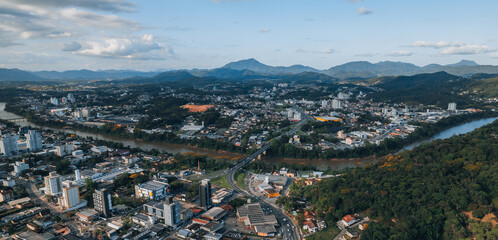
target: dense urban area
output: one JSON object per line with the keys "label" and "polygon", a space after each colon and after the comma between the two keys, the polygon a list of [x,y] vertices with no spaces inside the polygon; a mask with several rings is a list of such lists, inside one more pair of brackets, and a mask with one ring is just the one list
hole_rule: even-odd
{"label": "dense urban area", "polygon": [[[442,72],[410,76],[341,80],[306,73],[275,79],[258,79],[231,81],[216,79],[176,79],[180,72],[168,72],[155,77],[134,79],[85,81],[81,80],[28,82],[21,84],[10,82],[1,87],[2,112],[9,114],[1,118],[0,211],[2,239],[209,239],[391,239],[497,239],[495,211],[498,207],[496,164],[498,147],[496,122],[469,134],[421,145],[410,151],[407,147],[432,137],[443,130],[471,121],[496,118],[497,97],[481,84],[492,81],[496,89],[496,77],[476,75],[461,77]],[[318,167],[314,161],[333,162],[340,159],[357,164],[348,168]],[[126,141],[156,144],[154,148],[143,149]],[[174,152],[160,148],[167,145],[171,149],[188,149]]]}

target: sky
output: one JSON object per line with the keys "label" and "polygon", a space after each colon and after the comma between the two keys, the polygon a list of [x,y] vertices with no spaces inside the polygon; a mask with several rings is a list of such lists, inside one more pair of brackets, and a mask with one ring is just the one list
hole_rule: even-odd
{"label": "sky", "polygon": [[41,70],[100,69],[128,69],[144,71],[197,68],[202,69],[220,67],[229,62],[251,58],[272,66],[286,66],[301,64],[324,70],[351,61],[399,61],[412,63],[421,66],[433,63],[444,64],[455,63],[463,59],[472,60],[480,64],[498,65],[498,16],[496,12],[498,1],[494,0],[283,0],[144,0],[140,1],[124,0],[0,0],[0,67],[37,71]]}

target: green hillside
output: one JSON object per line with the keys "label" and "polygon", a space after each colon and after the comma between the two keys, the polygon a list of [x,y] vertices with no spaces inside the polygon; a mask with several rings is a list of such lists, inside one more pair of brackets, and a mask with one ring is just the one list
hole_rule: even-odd
{"label": "green hillside", "polygon": [[375,164],[346,171],[341,177],[327,179],[313,186],[302,188],[292,188],[291,197],[282,202],[296,201],[304,198],[312,203],[312,210],[325,217],[330,226],[346,214],[362,212],[374,220],[362,234],[363,239],[498,239],[498,227],[492,228],[489,223],[469,219],[463,212],[472,211],[474,217],[480,219],[485,215],[498,210],[498,120],[493,123],[466,135],[438,141],[418,147],[412,151],[405,151],[399,155],[390,157]]}

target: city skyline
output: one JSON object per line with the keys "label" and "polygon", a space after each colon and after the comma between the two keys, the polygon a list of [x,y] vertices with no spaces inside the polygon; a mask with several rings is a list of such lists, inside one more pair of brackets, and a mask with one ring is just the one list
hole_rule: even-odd
{"label": "city skyline", "polygon": [[399,61],[412,63],[421,66],[433,63],[448,64],[467,59],[482,64],[496,65],[498,45],[496,37],[489,33],[498,20],[491,12],[498,7],[498,3],[491,1],[419,1],[415,2],[355,0],[316,1],[312,4],[302,1],[223,0],[151,1],[144,2],[120,0],[58,1],[7,0],[0,4],[0,56],[4,59],[0,64],[0,68],[18,68],[26,70],[115,69],[129,69],[147,71],[172,69],[215,68],[233,61],[252,58],[272,66],[286,66],[300,64],[322,69],[352,61]]}

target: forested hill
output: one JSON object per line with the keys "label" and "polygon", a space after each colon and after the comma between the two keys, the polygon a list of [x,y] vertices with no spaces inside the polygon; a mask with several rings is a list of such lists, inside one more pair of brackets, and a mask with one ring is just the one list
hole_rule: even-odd
{"label": "forested hill", "polygon": [[498,226],[492,228],[490,223],[472,220],[462,212],[471,212],[475,218],[480,219],[498,209],[498,120],[494,123],[465,135],[433,142],[385,159],[376,164],[346,171],[343,176],[325,180],[315,185],[296,190],[291,195],[298,199],[303,197],[312,202],[315,209],[320,214],[324,214],[329,223],[333,223],[345,215],[360,212],[374,220],[362,234],[362,239],[498,239]]}

